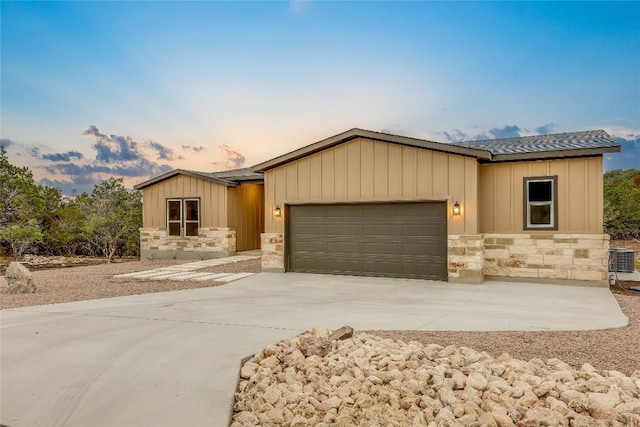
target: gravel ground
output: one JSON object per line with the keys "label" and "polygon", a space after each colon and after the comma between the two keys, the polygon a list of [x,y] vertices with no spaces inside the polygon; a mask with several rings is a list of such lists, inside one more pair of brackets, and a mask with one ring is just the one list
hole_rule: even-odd
{"label": "gravel ground", "polygon": [[[185,260],[141,260],[143,261],[125,262],[88,266],[51,269],[32,272],[37,288],[36,294],[7,294],[8,285],[4,276],[0,277],[0,309],[50,304],[140,294],[217,286],[222,282],[208,281],[201,282],[193,281],[148,280],[121,278],[113,278],[114,275],[159,268],[185,263]],[[260,260],[256,259],[197,270],[199,272],[210,272],[215,273],[256,272],[260,272]]]}
{"label": "gravel ground", "polygon": [[[599,369],[616,370],[630,376],[640,365],[640,295],[623,294],[614,290],[614,295],[630,322],[627,327],[614,329],[592,331],[498,332],[440,332],[418,331],[365,331],[383,336],[407,341],[414,340],[422,342],[470,347],[478,351],[484,351],[496,357],[502,353],[508,353],[514,357],[527,360],[535,357],[543,359],[558,358],[576,368],[587,362]],[[176,260],[147,260],[90,266],[67,268],[33,272],[38,289],[35,294],[8,295],[6,279],[0,276],[0,309],[112,297],[204,287],[219,286],[220,282],[163,281],[124,279],[113,279],[113,275],[164,267],[185,262]],[[211,272],[260,272],[260,260],[252,260],[199,270]]]}

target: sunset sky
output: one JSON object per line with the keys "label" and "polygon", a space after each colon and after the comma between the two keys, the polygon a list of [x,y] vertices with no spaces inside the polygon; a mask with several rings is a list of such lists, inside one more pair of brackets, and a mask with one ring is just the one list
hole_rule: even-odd
{"label": "sunset sky", "polygon": [[624,152],[605,156],[605,168],[640,167],[640,2],[514,2],[330,2],[326,1],[260,2],[1,2],[1,141],[12,163],[30,167],[39,182],[60,187],[64,191],[90,191],[95,183],[110,176],[124,177],[129,186],[176,168],[210,171],[249,166],[355,127],[435,140],[440,142],[597,129],[604,129],[621,140]]}

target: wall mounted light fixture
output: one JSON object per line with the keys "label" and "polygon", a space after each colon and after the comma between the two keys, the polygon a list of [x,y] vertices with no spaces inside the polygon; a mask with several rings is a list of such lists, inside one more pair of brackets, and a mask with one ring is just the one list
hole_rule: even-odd
{"label": "wall mounted light fixture", "polygon": [[453,214],[456,215],[460,215],[460,205],[458,201],[456,201],[453,206]]}
{"label": "wall mounted light fixture", "polygon": [[281,208],[277,206],[273,209],[273,215],[276,217],[280,217],[282,214]]}

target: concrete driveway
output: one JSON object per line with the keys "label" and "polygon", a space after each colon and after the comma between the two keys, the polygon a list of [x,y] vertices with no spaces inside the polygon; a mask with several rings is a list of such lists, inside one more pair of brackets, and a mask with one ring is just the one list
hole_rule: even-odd
{"label": "concrete driveway", "polygon": [[608,289],[519,283],[486,282],[481,285],[465,285],[413,280],[368,278],[299,274],[274,274],[262,273],[221,287],[114,298],[1,311],[1,356],[0,423],[10,426],[119,426],[139,427],[156,426],[224,426],[227,422],[240,359],[281,338],[299,333],[315,326],[334,328],[347,324],[357,329],[488,330],[567,330],[621,327],[629,322]]}

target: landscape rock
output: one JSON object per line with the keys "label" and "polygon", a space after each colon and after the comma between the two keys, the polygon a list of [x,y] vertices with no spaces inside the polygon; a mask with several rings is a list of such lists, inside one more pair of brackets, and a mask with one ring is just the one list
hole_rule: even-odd
{"label": "landscape rock", "polygon": [[640,370],[628,377],[616,371],[603,371],[585,363],[578,371],[558,359],[522,361],[505,354],[494,358],[486,353],[463,347],[396,341],[366,334],[345,335],[322,328],[315,328],[308,333],[285,339],[258,352],[242,366],[231,427],[258,425],[323,426],[460,426],[531,427],[554,426],[572,427],[621,426],[640,427]]}
{"label": "landscape rock", "polygon": [[348,326],[344,326],[334,331],[329,335],[328,339],[331,341],[340,340],[344,340],[352,337],[354,331],[352,327]]}
{"label": "landscape rock", "polygon": [[31,272],[19,262],[11,262],[5,273],[5,275],[8,285],[8,293],[15,294],[34,293],[36,290],[36,286]]}

